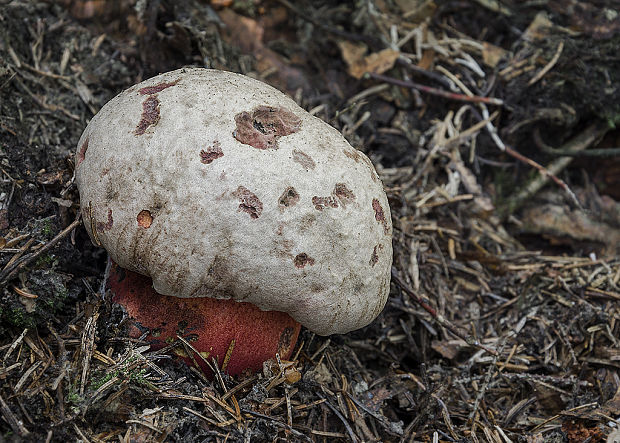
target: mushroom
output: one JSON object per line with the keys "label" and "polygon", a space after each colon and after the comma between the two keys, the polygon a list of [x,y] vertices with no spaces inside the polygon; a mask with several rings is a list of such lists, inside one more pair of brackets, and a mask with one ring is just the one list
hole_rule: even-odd
{"label": "mushroom", "polygon": [[[158,325],[194,312],[205,297],[226,301],[226,310],[250,303],[259,311],[283,312],[318,335],[343,334],[370,324],[382,310],[388,297],[392,256],[390,210],[382,184],[369,158],[351,146],[337,130],[300,108],[295,102],[277,90],[257,80],[234,73],[198,68],[186,68],[159,75],[127,89],[108,102],[91,121],[78,142],[75,174],[85,226],[94,243],[103,246],[122,269],[149,277],[141,280],[151,294],[131,304],[131,293],[117,285],[113,291],[137,323],[152,329],[153,320],[142,318],[142,308],[152,316],[153,310],[146,306],[158,296],[172,301],[168,311],[158,312]],[[299,331],[277,316],[291,340]],[[253,321],[238,328],[252,328],[257,335],[263,327]],[[217,339],[210,330],[208,340],[192,342],[207,346]],[[220,351],[214,355],[222,362],[225,356]],[[208,309],[220,309],[211,300]],[[244,345],[237,339],[234,350]],[[191,334],[202,334],[199,327]]]}
{"label": "mushroom", "polygon": [[129,335],[134,338],[144,336],[153,349],[161,349],[180,336],[201,355],[193,355],[192,351],[183,346],[173,347],[172,351],[191,366],[195,362],[206,373],[211,373],[211,359],[215,356],[222,371],[235,375],[248,371],[257,371],[263,367],[263,362],[279,354],[282,359],[289,359],[302,326],[286,313],[275,311],[263,311],[250,303],[238,302],[231,299],[197,298],[182,298],[161,295],[155,292],[150,278],[122,268],[110,260],[105,284],[112,294],[112,301],[122,306],[130,319],[129,326]]}

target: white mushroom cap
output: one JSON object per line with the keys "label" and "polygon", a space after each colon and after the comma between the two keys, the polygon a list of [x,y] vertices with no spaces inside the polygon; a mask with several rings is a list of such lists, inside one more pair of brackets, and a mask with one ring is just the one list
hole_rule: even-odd
{"label": "white mushroom cap", "polygon": [[76,160],[76,177],[85,225],[94,243],[102,245],[120,266],[152,277],[155,291],[169,296],[229,298],[251,303],[262,309],[284,311],[312,331],[322,335],[347,332],[368,325],[382,310],[388,297],[392,256],[390,209],[383,187],[368,157],[351,147],[337,130],[300,108],[293,100],[264,83],[242,75],[221,71],[193,68],[164,73],[129,88],[107,103],[88,125],[79,141]]}

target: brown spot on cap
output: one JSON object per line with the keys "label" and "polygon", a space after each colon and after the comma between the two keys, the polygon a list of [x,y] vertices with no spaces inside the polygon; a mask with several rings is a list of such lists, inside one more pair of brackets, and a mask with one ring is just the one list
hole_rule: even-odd
{"label": "brown spot on cap", "polygon": [[301,126],[301,119],[291,112],[281,107],[277,108],[268,106],[259,106],[250,113],[245,111],[240,113],[235,116],[236,128],[232,135],[240,142],[262,150],[269,149],[277,149],[277,138],[283,136],[289,135],[299,130]]}
{"label": "brown spot on cap", "polygon": [[99,222],[96,223],[96,230],[101,233],[110,229],[113,227],[113,223],[112,210],[108,208],[107,219],[107,223]]}
{"label": "brown spot on cap", "polygon": [[367,156],[363,155],[359,155],[368,168],[369,172],[370,172],[371,178],[374,182],[378,182],[378,176],[374,166],[371,161]]}
{"label": "brown spot on cap", "polygon": [[302,268],[306,266],[306,264],[310,265],[314,265],[315,261],[314,259],[309,256],[305,253],[300,253],[294,257],[294,263],[297,268]]}
{"label": "brown spot on cap", "polygon": [[376,198],[372,200],[372,206],[374,210],[375,214],[375,219],[383,225],[384,231],[387,234],[389,231],[389,227],[382,207],[378,199],[377,200]]}
{"label": "brown spot on cap", "polygon": [[220,157],[225,156],[221,148],[221,145],[219,141],[214,141],[212,146],[208,146],[206,150],[201,150],[200,154],[201,162],[204,164],[209,164]]}
{"label": "brown spot on cap", "polygon": [[355,200],[355,196],[353,192],[343,183],[336,183],[334,190],[334,195],[339,198],[341,203],[342,203],[343,207],[347,204]]}
{"label": "brown spot on cap", "polygon": [[149,228],[151,225],[153,221],[153,217],[150,212],[151,211],[145,210],[143,210],[138,213],[137,218],[137,222],[140,227],[145,228]]}
{"label": "brown spot on cap", "polygon": [[361,156],[359,152],[357,150],[353,149],[343,148],[343,153],[349,158],[353,160],[357,163],[361,160]]}
{"label": "brown spot on cap", "polygon": [[316,164],[312,158],[307,154],[300,150],[294,149],[293,152],[292,159],[307,170],[316,168]]}
{"label": "brown spot on cap", "polygon": [[362,162],[368,166],[371,178],[374,182],[378,182],[378,177],[374,167],[370,159],[357,150],[352,148],[344,148],[343,153],[349,158],[353,160],[357,163]]}
{"label": "brown spot on cap", "polygon": [[315,196],[311,198],[316,210],[322,210],[329,207],[333,208],[337,208],[339,206],[337,201],[335,197],[331,196],[325,197],[321,197]]}
{"label": "brown spot on cap", "polygon": [[287,187],[283,193],[278,200],[278,204],[281,209],[295,205],[299,201],[300,197],[294,187]]}
{"label": "brown spot on cap", "polygon": [[152,95],[145,99],[142,105],[143,110],[142,112],[141,119],[136,128],[134,132],[135,135],[143,135],[150,126],[156,125],[160,118],[159,105],[159,100],[156,95]]}
{"label": "brown spot on cap", "polygon": [[152,86],[145,87],[140,89],[139,92],[142,95],[152,95],[162,91],[163,90],[172,86],[176,85],[179,81],[179,79],[178,79],[173,82],[163,82],[156,85]]}
{"label": "brown spot on cap", "polygon": [[239,211],[242,211],[248,213],[252,219],[257,219],[261,214],[263,209],[263,205],[256,195],[246,188],[240,185],[234,193],[233,191],[233,195],[238,198],[240,202],[239,207]]}
{"label": "brown spot on cap", "polygon": [[378,244],[374,246],[369,263],[370,265],[374,267],[377,262],[379,261],[379,257],[377,251],[383,249],[383,245],[382,244]]}
{"label": "brown spot on cap", "polygon": [[77,156],[77,163],[76,167],[80,165],[85,159],[86,152],[88,148],[89,140],[88,136],[87,136],[81,146]]}

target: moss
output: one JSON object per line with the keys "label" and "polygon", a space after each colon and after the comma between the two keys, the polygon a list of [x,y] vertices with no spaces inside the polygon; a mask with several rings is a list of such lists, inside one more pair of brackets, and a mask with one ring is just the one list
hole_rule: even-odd
{"label": "moss", "polygon": [[101,374],[93,378],[89,386],[94,392],[110,380],[118,376],[120,372],[121,371],[111,371],[113,372],[105,373]]}
{"label": "moss", "polygon": [[79,394],[78,392],[72,389],[67,393],[66,398],[67,403],[69,403],[73,405],[77,405],[83,401],[83,399]]}
{"label": "moss", "polygon": [[0,311],[0,319],[8,326],[18,328],[16,329],[32,328],[36,326],[36,322],[34,318],[26,312],[24,308],[18,307],[10,307]]}
{"label": "moss", "polygon": [[67,391],[65,396],[65,400],[73,414],[79,414],[81,411],[81,405],[84,403],[85,399],[82,395],[79,394],[77,387],[72,384],[70,384],[67,389]]}
{"label": "moss", "polygon": [[52,238],[56,233],[57,228],[56,225],[56,216],[52,216],[44,218],[34,221],[34,232],[38,234],[44,240],[48,240]]}
{"label": "moss", "polygon": [[[146,378],[148,370],[145,368],[129,367],[125,367],[109,372],[103,372],[93,377],[89,385],[89,389],[93,391],[97,390],[106,383],[117,377],[120,379],[129,380],[132,384],[148,387],[154,387]],[[131,364],[130,360],[135,360],[135,358],[129,358],[126,363]]]}
{"label": "moss", "polygon": [[13,328],[17,329],[34,328],[49,321],[52,317],[64,311],[69,295],[66,283],[67,277],[48,269],[39,269],[30,272],[27,282],[28,291],[37,295],[36,299],[27,300],[34,309],[27,309],[25,305],[20,302],[20,298],[15,294],[5,298],[0,305],[0,333],[4,333],[5,329]]}
{"label": "moss", "polygon": [[149,384],[145,377],[147,370],[145,369],[138,369],[140,370],[131,371],[129,375],[129,378],[131,382],[141,385],[145,385]]}
{"label": "moss", "polygon": [[58,265],[58,261],[56,257],[54,255],[50,254],[46,254],[38,258],[36,262],[35,263],[34,267],[39,268],[54,268]]}
{"label": "moss", "polygon": [[46,310],[50,312],[56,312],[63,309],[66,303],[66,300],[68,296],[68,289],[64,288],[57,288],[52,297],[47,297],[41,301],[41,307]]}

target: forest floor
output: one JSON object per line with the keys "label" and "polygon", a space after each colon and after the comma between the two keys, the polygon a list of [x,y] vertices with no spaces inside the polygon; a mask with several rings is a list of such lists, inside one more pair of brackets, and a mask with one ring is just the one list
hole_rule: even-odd
{"label": "forest floor", "polygon": [[[548,2],[395,0],[355,1],[169,0],[0,0],[0,441],[232,441],[589,442],[620,442],[620,130],[620,18],[614,1],[553,0]],[[79,218],[79,196],[72,181],[75,147],[87,123],[104,104],[122,90],[153,75],[187,65],[235,71],[258,78],[291,95],[301,106],[340,130],[352,145],[371,157],[388,193],[394,226],[394,257],[391,293],[385,310],[369,327],[348,334],[322,337],[303,329],[292,359],[274,370],[238,378],[221,373],[214,380],[128,336],[119,311],[100,290],[106,263],[106,252],[92,244]]]}

